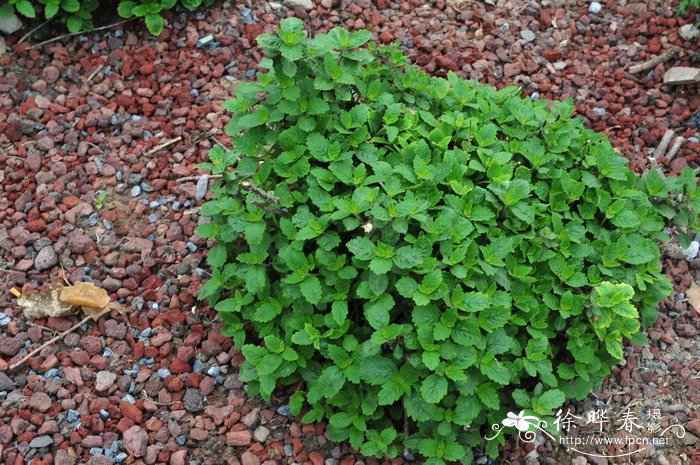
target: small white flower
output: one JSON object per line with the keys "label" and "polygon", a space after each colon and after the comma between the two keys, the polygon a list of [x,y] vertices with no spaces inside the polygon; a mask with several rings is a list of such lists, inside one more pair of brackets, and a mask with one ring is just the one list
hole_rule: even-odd
{"label": "small white flower", "polygon": [[531,416],[525,416],[524,411],[520,411],[517,415],[512,412],[508,412],[507,418],[502,421],[503,425],[509,427],[515,427],[518,431],[525,432],[529,430],[533,423],[536,425],[539,420],[537,417]]}
{"label": "small white flower", "polygon": [[371,222],[367,222],[366,224],[362,225],[362,228],[366,234],[372,232],[373,228],[373,226]]}

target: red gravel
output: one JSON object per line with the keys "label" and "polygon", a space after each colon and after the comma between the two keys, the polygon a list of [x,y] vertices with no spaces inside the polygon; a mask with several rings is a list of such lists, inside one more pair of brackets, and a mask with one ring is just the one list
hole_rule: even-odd
{"label": "red gravel", "polygon": [[[678,37],[678,27],[690,20],[676,17],[675,6],[661,0],[604,1],[600,14],[588,14],[585,3],[499,1],[497,8],[478,2],[459,12],[440,1],[318,1],[311,12],[259,1],[256,8],[216,6],[196,20],[194,14],[169,17],[169,26],[159,38],[148,37],[135,22],[118,37],[115,30],[71,38],[35,50],[11,37],[6,39],[12,53],[0,56],[0,264],[2,291],[15,286],[26,292],[52,282],[91,280],[101,285],[128,308],[128,316],[113,313],[48,347],[9,377],[13,384],[0,394],[0,464],[113,464],[115,456],[130,464],[227,464],[378,465],[377,459],[360,457],[344,445],[326,443],[323,425],[303,425],[276,412],[283,400],[264,407],[247,398],[236,374],[242,357],[219,332],[221,322],[194,297],[206,276],[201,267],[206,243],[193,234],[199,218],[186,210],[198,205],[194,183],[176,183],[179,178],[196,174],[194,165],[204,159],[215,138],[227,145],[222,129],[227,119],[220,105],[239,80],[254,71],[261,54],[253,47],[256,34],[269,30],[287,13],[304,18],[310,30],[325,30],[335,25],[372,30],[376,41],[400,41],[410,59],[429,72],[443,76],[447,70],[500,87],[513,84],[522,87],[523,94],[555,99],[574,98],[577,110],[591,128],[606,133],[637,170],[668,127],[687,138],[698,137],[698,87],[664,87],[661,76],[670,65],[688,65],[683,59],[659,65],[646,75],[632,76],[625,71],[674,45],[694,49]],[[685,382],[663,387],[665,394],[698,405],[698,337],[700,321],[684,301],[663,303],[664,314],[650,334],[652,358],[669,358],[664,350],[680,345],[682,358],[669,360],[668,370]],[[9,316],[0,336],[0,374],[37,344],[77,322],[75,317],[26,322],[7,292],[0,295],[0,311]],[[609,383],[626,385],[630,397],[656,393],[632,368],[640,354],[630,354],[627,365],[617,370]],[[664,262],[679,291],[687,289],[700,263],[669,259]],[[696,164],[700,143],[691,138],[670,166],[671,173]],[[700,465],[697,446],[687,446],[670,457],[686,454],[691,465]],[[527,448],[503,451],[505,462],[520,463]],[[700,411],[686,411],[681,418],[699,431]],[[548,452],[539,456],[547,464],[571,459]],[[197,48],[197,40],[213,34],[216,44]],[[182,139],[165,149],[153,152],[156,145],[177,137]]]}

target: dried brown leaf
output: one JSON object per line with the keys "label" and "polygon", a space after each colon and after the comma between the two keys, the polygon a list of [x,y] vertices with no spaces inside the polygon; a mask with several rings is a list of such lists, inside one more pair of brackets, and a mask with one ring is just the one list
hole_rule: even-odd
{"label": "dried brown leaf", "polygon": [[84,307],[90,307],[96,309],[103,309],[109,304],[111,300],[105,290],[87,282],[77,282],[75,285],[63,288],[60,293],[60,300],[69,304]]}
{"label": "dried brown leaf", "polygon": [[686,293],[689,302],[693,307],[698,314],[700,314],[700,287],[694,281]]}
{"label": "dried brown leaf", "polygon": [[50,317],[56,317],[68,315],[76,311],[70,304],[65,302],[60,299],[60,295],[65,286],[59,284],[52,284],[42,292],[32,292],[28,294],[22,294],[17,300],[18,305],[24,308],[23,313],[25,318],[29,320]]}

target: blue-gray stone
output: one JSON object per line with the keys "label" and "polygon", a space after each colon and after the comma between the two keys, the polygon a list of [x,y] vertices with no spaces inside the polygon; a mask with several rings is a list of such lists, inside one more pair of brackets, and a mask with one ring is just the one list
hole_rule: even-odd
{"label": "blue-gray stone", "polygon": [[89,221],[90,226],[96,226],[99,220],[99,216],[97,212],[93,212],[89,217],[88,221]]}
{"label": "blue-gray stone", "polygon": [[207,370],[207,374],[213,377],[215,377],[219,375],[220,373],[220,367],[217,365],[213,365]]}
{"label": "blue-gray stone", "polygon": [[188,241],[186,246],[189,252],[192,253],[196,252],[198,248],[197,245],[190,241]]}
{"label": "blue-gray stone", "polygon": [[157,201],[152,201],[149,203],[149,207],[153,209],[154,209],[160,206],[159,202]]}
{"label": "blue-gray stone", "polygon": [[204,364],[198,359],[196,359],[193,365],[193,371],[196,372],[200,372],[203,370],[204,366]]}
{"label": "blue-gray stone", "polygon": [[155,223],[158,219],[157,215],[152,213],[148,217],[149,222],[151,223]]}
{"label": "blue-gray stone", "polygon": [[183,434],[184,435],[177,436],[176,439],[176,443],[179,445],[184,445],[187,439],[187,436]]}
{"label": "blue-gray stone", "polygon": [[[110,413],[103,409],[101,409],[99,413],[100,417],[104,420],[108,419],[110,415],[108,414]],[[115,444],[114,442],[113,445]]]}
{"label": "blue-gray stone", "polygon": [[73,409],[69,409],[68,412],[67,417],[68,421],[72,423],[78,421],[80,417],[80,415],[79,411]]}
{"label": "blue-gray stone", "polygon": [[253,70],[247,70],[245,74],[246,77],[249,78],[253,77],[255,75],[255,71]]}
{"label": "blue-gray stone", "polygon": [[196,46],[197,48],[201,48],[208,44],[209,44],[214,41],[214,36],[210,34],[206,36],[201,38],[196,42]]}
{"label": "blue-gray stone", "polygon": [[533,92],[530,97],[531,99],[531,100],[535,101],[538,100],[540,96],[538,92]]}
{"label": "blue-gray stone", "polygon": [[536,40],[537,36],[532,30],[525,30],[521,31],[520,36],[525,40],[529,42]]}
{"label": "blue-gray stone", "polygon": [[121,452],[114,457],[114,458],[116,462],[121,462],[125,460],[128,456],[125,452]]}
{"label": "blue-gray stone", "polygon": [[31,448],[39,448],[46,447],[53,444],[53,440],[51,436],[47,435],[41,435],[43,436],[38,436],[33,439],[32,440],[29,444],[30,449]]}
{"label": "blue-gray stone", "polygon": [[606,110],[604,108],[600,107],[594,107],[593,110],[596,113],[600,116],[603,116],[606,112]]}
{"label": "blue-gray stone", "polygon": [[131,404],[135,404],[136,402],[135,398],[132,395],[128,394],[121,399]]}
{"label": "blue-gray stone", "polygon": [[58,369],[56,368],[52,368],[45,372],[44,376],[47,378],[57,378],[59,374]]}
{"label": "blue-gray stone", "polygon": [[195,98],[199,96],[199,91],[197,89],[193,89],[190,91],[190,95]]}
{"label": "blue-gray stone", "polygon": [[285,444],[283,447],[286,455],[290,457],[293,455],[293,449],[292,445],[288,444]]}
{"label": "blue-gray stone", "polygon": [[205,176],[200,177],[196,184],[195,189],[195,197],[198,201],[204,198],[208,189],[208,176],[204,175]]}
{"label": "blue-gray stone", "polygon": [[132,187],[130,192],[132,197],[136,197],[140,195],[141,194],[141,190],[140,186],[137,185]]}
{"label": "blue-gray stone", "polygon": [[165,379],[166,377],[171,375],[171,373],[168,369],[164,368],[160,368],[157,373],[161,379]]}
{"label": "blue-gray stone", "polygon": [[111,349],[106,347],[103,351],[102,356],[108,358],[112,356],[114,354],[112,350]]}
{"label": "blue-gray stone", "polygon": [[118,29],[114,31],[114,36],[117,38],[119,38],[123,36],[124,35],[124,31],[122,29]]}
{"label": "blue-gray stone", "polygon": [[111,222],[109,220],[105,219],[103,221],[103,225],[106,230],[111,230],[113,226]]}
{"label": "blue-gray stone", "polygon": [[289,417],[291,414],[290,409],[288,405],[282,405],[276,409],[277,413],[283,416]]}
{"label": "blue-gray stone", "polygon": [[93,447],[89,449],[90,456],[91,455],[93,456],[98,455],[104,455],[104,449],[96,447]]}
{"label": "blue-gray stone", "polygon": [[180,207],[181,207],[181,203],[178,201],[174,201],[172,205],[172,210],[176,212],[179,211]]}
{"label": "blue-gray stone", "polygon": [[590,13],[597,14],[601,11],[602,7],[601,4],[596,1],[593,1],[589,6],[588,10]]}

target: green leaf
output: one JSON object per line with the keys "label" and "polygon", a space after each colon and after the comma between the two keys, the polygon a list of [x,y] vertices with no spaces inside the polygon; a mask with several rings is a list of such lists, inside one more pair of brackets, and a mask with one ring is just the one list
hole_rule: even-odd
{"label": "green leaf", "polygon": [[348,250],[356,257],[361,260],[371,260],[374,256],[374,244],[368,239],[363,237],[359,237],[348,241],[347,246]]}
{"label": "green leaf", "polygon": [[393,297],[389,294],[384,294],[376,300],[365,305],[365,315],[370,326],[376,330],[389,325],[390,317],[390,310],[394,307],[395,303]]}
{"label": "green leaf", "polygon": [[616,330],[611,332],[606,336],[604,340],[606,349],[609,354],[616,359],[620,360],[623,358],[622,341],[622,336],[619,331]]}
{"label": "green leaf", "polygon": [[542,394],[537,400],[540,407],[545,411],[552,411],[559,407],[563,404],[565,400],[565,396],[563,392],[557,389],[549,390]]}
{"label": "green leaf", "polygon": [[33,6],[29,0],[20,0],[15,3],[15,8],[17,12],[26,17],[31,18],[35,18],[36,14],[35,10]]}
{"label": "green leaf", "polygon": [[437,374],[433,373],[424,380],[420,388],[421,395],[426,402],[433,404],[437,403],[447,394],[448,382],[446,378]]}
{"label": "green leaf", "polygon": [[146,25],[148,29],[151,34],[157,36],[161,34],[163,30],[163,18],[158,14],[147,14],[144,18]]}
{"label": "green leaf", "polygon": [[83,23],[82,19],[76,16],[71,16],[67,19],[66,23],[67,29],[68,27],[69,32],[74,33],[81,31],[82,27],[83,27]]}
{"label": "green leaf", "polygon": [[57,3],[50,2],[45,5],[44,15],[45,14],[46,19],[50,19],[54,17],[58,12],[60,7]]}
{"label": "green leaf", "polygon": [[325,113],[329,111],[330,107],[326,101],[320,98],[313,98],[308,104],[307,112],[312,115],[320,115]]}
{"label": "green leaf", "polygon": [[334,301],[332,305],[332,315],[335,321],[338,325],[342,324],[346,320],[348,313],[348,305],[347,301]]}
{"label": "green leaf", "polygon": [[316,276],[311,275],[303,279],[305,280],[300,283],[300,287],[302,294],[307,301],[312,304],[317,304],[320,302],[322,295],[322,288],[321,284],[319,280]]}

